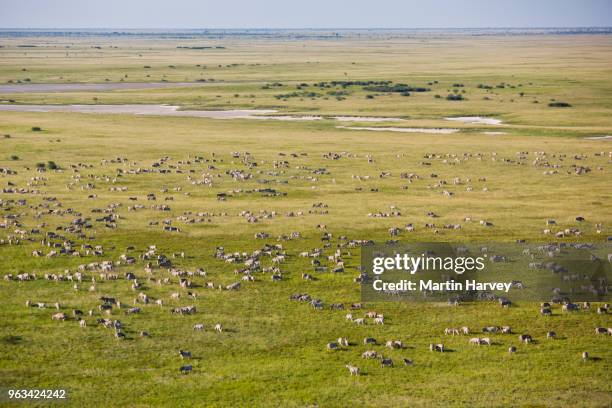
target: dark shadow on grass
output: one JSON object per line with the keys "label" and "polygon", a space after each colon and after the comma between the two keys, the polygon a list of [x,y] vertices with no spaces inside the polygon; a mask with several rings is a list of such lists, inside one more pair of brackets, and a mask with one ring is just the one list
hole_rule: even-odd
{"label": "dark shadow on grass", "polygon": [[230,329],[226,328],[223,328],[223,332],[232,333],[238,333],[238,330],[237,329],[229,328]]}
{"label": "dark shadow on grass", "polygon": [[23,340],[24,339],[20,336],[12,335],[7,335],[2,338],[2,343],[4,344],[11,345],[15,345],[20,344]]}

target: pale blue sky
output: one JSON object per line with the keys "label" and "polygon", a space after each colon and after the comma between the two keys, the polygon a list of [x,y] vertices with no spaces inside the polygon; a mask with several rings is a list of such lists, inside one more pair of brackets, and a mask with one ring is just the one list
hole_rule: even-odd
{"label": "pale blue sky", "polygon": [[0,27],[5,28],[426,28],[469,27],[557,27],[612,26],[612,0],[383,0],[191,0],[0,0]]}

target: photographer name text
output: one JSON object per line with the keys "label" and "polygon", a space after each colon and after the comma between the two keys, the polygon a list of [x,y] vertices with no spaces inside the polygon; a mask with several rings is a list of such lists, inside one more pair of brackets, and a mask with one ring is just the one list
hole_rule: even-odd
{"label": "photographer name text", "polygon": [[397,282],[385,282],[381,280],[374,280],[372,284],[373,288],[378,291],[401,291],[403,292],[418,291],[502,291],[509,292],[514,283],[510,282],[479,282],[475,280],[467,280],[464,282],[457,282],[453,280],[438,282],[431,280],[420,280],[416,281],[410,280],[401,280]]}

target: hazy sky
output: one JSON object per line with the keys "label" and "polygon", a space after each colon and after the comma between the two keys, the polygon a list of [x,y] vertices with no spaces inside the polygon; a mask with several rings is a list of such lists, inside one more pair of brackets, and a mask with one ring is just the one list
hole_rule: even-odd
{"label": "hazy sky", "polygon": [[612,26],[612,0],[259,0],[24,0],[0,0],[0,27],[7,28],[248,28],[422,28],[463,27],[541,27]]}

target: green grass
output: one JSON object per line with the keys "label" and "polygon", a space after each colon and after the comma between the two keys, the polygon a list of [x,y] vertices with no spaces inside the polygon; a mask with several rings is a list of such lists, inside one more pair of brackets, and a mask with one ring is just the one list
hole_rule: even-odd
{"label": "green grass", "polygon": [[[352,239],[388,240],[387,228],[413,223],[418,230],[400,237],[406,241],[545,242],[556,239],[542,234],[547,219],[557,219],[559,229],[576,226],[575,216],[585,216],[580,241],[603,242],[611,232],[609,141],[582,140],[584,136],[611,134],[612,41],[609,37],[567,36],[377,41],[307,42],[307,48],[292,42],[233,40],[225,50],[176,50],[176,41],[129,42],[115,39],[118,49],[91,50],[92,40],[76,39],[67,59],[58,39],[45,39],[44,46],[25,50],[14,47],[24,39],[3,39],[0,54],[0,82],[28,77],[34,82],[86,82],[147,80],[194,81],[202,74],[225,82],[180,89],[4,95],[21,103],[94,103],[172,103],[187,108],[277,107],[281,112],[406,117],[401,126],[462,128],[454,136],[335,130],[333,121],[289,122],[55,113],[0,112],[0,143],[0,166],[18,172],[1,178],[2,187],[30,188],[42,194],[0,194],[2,215],[19,214],[19,225],[0,230],[4,239],[16,229],[54,231],[80,215],[46,213],[43,198],[56,196],[62,207],[92,218],[93,228],[83,231],[91,240],[56,231],[78,244],[104,245],[105,256],[33,258],[32,250],[50,251],[39,243],[43,235],[27,234],[19,245],[0,244],[0,273],[36,272],[40,278],[32,282],[1,281],[0,388],[69,388],[69,406],[419,406],[609,406],[612,402],[610,337],[593,335],[594,326],[610,327],[610,316],[588,311],[542,318],[537,303],[522,303],[505,311],[495,304],[469,303],[456,308],[438,304],[368,303],[366,309],[385,314],[386,325],[358,327],[345,321],[343,311],[315,311],[307,304],[288,301],[292,293],[308,293],[328,303],[360,301],[359,287],[353,282],[360,259],[359,250],[351,250],[345,274],[320,273],[312,283],[300,278],[313,267],[297,254],[321,245],[320,223],[333,233],[332,249],[342,234]],[[203,266],[209,276],[192,278],[199,286],[208,281],[225,285],[236,281],[235,267],[213,258],[215,247],[250,252],[295,230],[303,238],[282,242],[289,259],[281,266],[283,281],[274,283],[266,273],[236,292],[196,288],[198,300],[169,301],[170,292],[187,293],[176,284],[160,285],[146,280],[142,262],[118,268],[118,273],[136,272],[151,299],[163,298],[167,306],[146,305],[140,315],[124,315],[127,306],[111,315],[125,323],[128,340],[121,342],[89,316],[84,330],[74,321],[51,321],[52,309],[25,308],[25,300],[62,303],[65,311],[97,309],[99,295],[111,295],[130,306],[136,294],[125,280],[96,283],[96,292],[88,292],[89,281],[73,291],[71,282],[44,282],[42,274],[75,270],[79,264],[117,258],[133,245],[135,257],[155,243],[160,253],[186,252],[186,259],[172,259],[177,266],[191,270]],[[386,79],[421,86],[438,79],[431,92],[364,98],[368,92],[356,88],[342,101],[331,98],[276,100],[273,95],[294,92],[296,84],[345,79],[344,71],[350,79]],[[516,335],[496,335],[494,347],[469,347],[466,336],[444,338],[444,327],[467,325],[476,331],[487,325],[511,325],[516,333],[531,333],[537,341],[521,347]],[[365,336],[405,341],[406,350],[376,349],[393,358],[397,366],[389,370],[361,357]],[[443,121],[449,115],[488,115],[505,120],[502,126],[477,126]],[[118,169],[146,169],[166,155],[173,173],[125,174],[112,183]],[[266,187],[288,193],[276,198],[244,193],[219,202],[216,193]],[[92,209],[105,207],[119,202],[117,229],[106,229]],[[453,102],[432,97],[458,82],[465,84],[467,101]],[[493,101],[485,101],[478,83],[501,83],[523,84],[522,89],[494,89]],[[427,210],[439,214],[435,224],[462,223],[462,230],[425,230]],[[179,375],[178,348],[194,353],[192,375]],[[536,152],[546,152],[549,163],[560,165],[559,174],[544,176],[545,167],[532,165]],[[242,211],[274,210],[278,216],[252,224],[238,214]],[[187,213],[212,212],[211,222],[185,224],[175,218]],[[180,317],[168,312],[171,305],[197,304],[198,314]],[[326,352],[325,344],[345,336],[356,345],[337,352]],[[250,152],[259,165],[250,170],[230,154],[235,151]],[[402,210],[401,218],[367,218],[368,212],[387,211],[392,204]],[[233,168],[253,172],[252,180],[235,182],[225,173]],[[165,233],[148,222],[171,219],[181,233]],[[453,352],[442,355],[428,351],[429,343],[443,341]],[[208,172],[218,174],[212,187],[190,183]],[[35,172],[36,162],[59,164],[60,171]],[[327,203],[329,215],[307,214],[317,202]],[[573,163],[593,169],[585,175],[566,174]],[[453,177],[470,178],[474,191],[452,184]],[[350,378],[344,364],[359,365],[364,375]],[[548,108],[549,98],[573,104],[569,109]],[[410,184],[399,177],[400,172],[417,173],[422,178]],[[443,197],[442,188],[428,188],[443,179],[454,198]],[[348,152],[357,157],[322,158],[327,152]],[[170,212],[148,209],[151,204],[169,204]],[[274,80],[286,85],[280,89],[260,89]],[[214,151],[216,162],[193,163],[196,154],[211,160]],[[273,169],[274,160],[289,160],[288,168]],[[219,334],[210,329],[219,321],[229,331]],[[201,322],[208,326],[206,332],[193,332],[192,325]],[[584,363],[580,354],[586,350],[597,359]],[[412,368],[400,365],[402,356],[415,360]],[[254,240],[260,230],[272,234],[270,239]],[[495,223],[492,229],[477,225],[482,218]],[[557,332],[559,340],[545,340],[549,329]],[[472,157],[455,163],[446,154]],[[101,163],[119,157],[128,158],[128,163]],[[483,130],[509,132],[499,136],[483,135]],[[316,168],[327,168],[329,175],[313,175]],[[133,204],[144,204],[145,210],[127,211]],[[305,216],[287,217],[288,211],[303,211]],[[169,277],[169,272],[156,269],[155,277]],[[89,164],[75,172],[69,166],[79,163]],[[516,355],[506,353],[510,345],[519,346]],[[530,152],[518,165],[517,152]],[[594,224],[604,223],[604,231],[598,235]],[[95,190],[81,190],[86,183],[95,183]],[[146,201],[147,193],[156,193],[157,201]],[[142,329],[150,332],[151,338],[139,338]],[[382,171],[391,171],[389,178],[378,178]],[[372,176],[360,182],[352,175]],[[128,191],[109,191],[119,185]]]}

